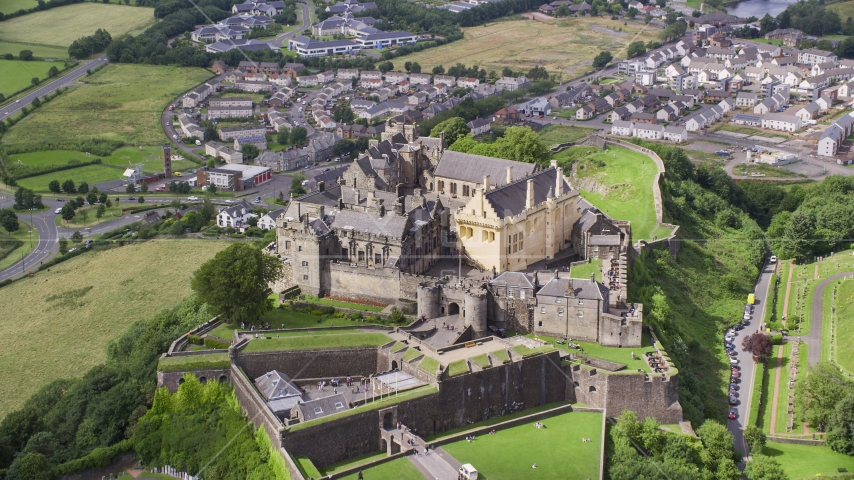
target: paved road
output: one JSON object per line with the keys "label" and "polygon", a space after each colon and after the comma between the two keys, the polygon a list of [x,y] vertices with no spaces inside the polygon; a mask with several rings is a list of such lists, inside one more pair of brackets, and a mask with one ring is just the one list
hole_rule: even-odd
{"label": "paved road", "polygon": [[[766,302],[771,275],[776,265],[766,262],[763,266],[760,276],[755,286],[754,291],[756,298],[756,306],[752,320],[749,325],[739,332],[734,342],[736,346],[737,358],[741,367],[741,376],[738,390],[739,394],[739,403],[734,407],[737,413],[737,419],[728,421],[728,429],[734,438],[737,451],[743,456],[748,456],[748,448],[743,436],[743,430],[748,420],[751,402],[760,400],[751,398],[756,366],[750,353],[742,351],[742,342],[748,336],[759,331],[760,325],[764,320],[766,313]],[[734,323],[739,319],[732,319]]]}
{"label": "paved road", "polygon": [[285,41],[298,35],[301,35],[303,31],[311,25],[310,16],[310,9],[314,8],[314,5],[310,2],[306,3],[298,3],[296,4],[300,12],[299,18],[300,24],[295,28],[289,32],[278,35],[273,39],[266,42],[276,48],[281,48],[284,44]]}
{"label": "paved road", "polygon": [[809,345],[808,359],[808,363],[810,367],[818,363],[821,359],[822,326],[823,318],[823,308],[825,288],[830,284],[842,277],[854,275],[854,272],[849,272],[835,274],[825,279],[817,285],[814,291],[812,300],[810,333],[800,338]]}
{"label": "paved road", "polygon": [[24,107],[30,105],[35,98],[42,97],[51,93],[62,87],[68,86],[72,84],[78,79],[85,75],[88,69],[93,69],[103,64],[107,63],[107,55],[102,55],[96,59],[86,62],[74,70],[28,94],[16,101],[0,109],[0,120],[3,120],[12,115],[18,112]]}

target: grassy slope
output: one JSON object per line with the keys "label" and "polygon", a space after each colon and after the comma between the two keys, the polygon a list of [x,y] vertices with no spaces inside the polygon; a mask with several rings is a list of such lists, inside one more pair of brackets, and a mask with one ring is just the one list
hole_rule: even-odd
{"label": "grassy slope", "polygon": [[153,313],[175,306],[190,293],[190,279],[196,267],[227,246],[226,242],[194,240],[157,240],[83,255],[51,268],[49,272],[43,272],[0,289],[0,305],[15,305],[14,313],[0,318],[0,338],[4,339],[0,355],[0,364],[4,365],[4,373],[0,378],[0,417],[20,406],[25,399],[53,379],[75,377],[104,360],[105,345],[122,333],[134,322],[151,317]]}
{"label": "grassy slope", "polygon": [[0,77],[0,93],[8,97],[9,95],[31,86],[31,79],[36,77],[42,80],[46,78],[48,70],[54,65],[61,70],[64,66],[52,62],[32,61],[10,60],[0,60],[0,70],[4,73]]}
{"label": "grassy slope", "polygon": [[84,181],[90,185],[113,180],[118,180],[122,178],[123,170],[100,165],[90,165],[72,169],[25,178],[17,181],[18,185],[33,190],[38,193],[49,193],[48,184],[53,180],[57,180],[61,183],[65,180],[71,179],[77,184]]}
{"label": "grassy slope", "polygon": [[12,250],[9,254],[0,260],[0,271],[14,264],[27,256],[32,251],[32,247],[38,244],[38,230],[32,229],[32,237],[29,235],[31,223],[23,221],[24,215],[19,215],[19,228],[16,232],[10,233],[0,226],[0,254],[5,254],[11,245],[4,242],[18,240],[23,241],[23,245]]}
{"label": "grassy slope", "polygon": [[[745,296],[753,289],[759,271],[750,258],[759,247],[752,245],[744,231],[717,227],[713,222],[699,215],[680,199],[668,199],[669,193],[665,192],[665,221],[680,224],[680,250],[674,261],[666,252],[661,251],[646,255],[635,266],[629,278],[629,300],[644,302],[645,324],[652,324],[650,316],[653,295],[659,288],[666,298],[666,319],[658,327],[674,339],[679,335],[685,348],[684,357],[690,368],[681,368],[680,385],[688,382],[687,376],[692,376],[692,388],[680,388],[680,400],[688,420],[699,421],[704,417],[714,418],[724,423],[727,410],[727,392],[729,376],[729,364],[723,347],[722,332],[741,316]],[[673,358],[678,352],[671,348],[669,352]]]}
{"label": "grassy slope", "polygon": [[[538,429],[531,423],[497,431],[496,435],[479,435],[473,443],[463,440],[444,445],[444,449],[462,463],[471,463],[484,477],[490,480],[537,478],[585,479],[598,477],[602,426],[601,413],[571,412],[542,420],[546,428]],[[582,442],[582,438],[590,438],[592,442]],[[537,470],[531,469],[536,462]]]}
{"label": "grassy slope", "polygon": [[538,134],[542,140],[547,146],[576,141],[597,131],[595,128],[590,128],[573,126],[555,125],[550,125],[539,131]]}
{"label": "grassy slope", "polygon": [[[592,177],[599,184],[610,189],[606,194],[582,191],[582,196],[611,217],[620,220],[628,220],[632,222],[632,240],[650,240],[657,232],[652,186],[657,170],[655,163],[645,155],[625,149],[611,147],[605,152],[600,152],[589,156],[589,160],[582,161],[579,165],[576,173],[580,178]],[[605,167],[598,167],[594,162],[605,162]]]}
{"label": "grassy slope", "polygon": [[120,141],[130,145],[159,145],[165,138],[159,123],[160,116],[164,108],[178,95],[209,78],[211,73],[199,68],[190,68],[118,64],[109,66],[91,76],[82,79],[85,84],[63,95],[43,106],[14,126],[3,138],[3,143],[29,146],[41,144],[71,142],[92,139],[104,139]]}
{"label": "grassy slope", "polygon": [[23,16],[4,22],[0,39],[13,42],[21,42],[63,47],[67,47],[80,36],[91,35],[99,28],[106,29],[114,39],[142,30],[155,21],[152,8],[109,5],[97,3],[82,3],[55,8]]}
{"label": "grassy slope", "polygon": [[844,2],[838,2],[828,6],[829,9],[836,11],[839,15],[841,19],[844,23],[848,17],[854,17],[854,1],[846,1]]}
{"label": "grassy slope", "polygon": [[[535,66],[542,66],[551,71],[568,77],[567,72],[574,77],[591,70],[591,60],[602,50],[609,50],[617,57],[624,56],[624,49],[632,40],[657,40],[658,29],[652,26],[624,25],[622,21],[611,20],[607,17],[585,17],[547,21],[534,21],[525,19],[490,22],[485,26],[463,28],[465,39],[450,44],[401,57],[398,64],[411,61],[420,63],[423,70],[428,72],[435,66],[443,64],[446,68],[459,62],[469,65],[476,64],[486,69],[500,72],[503,67],[526,71]],[[620,30],[624,33],[614,34],[609,30]]]}

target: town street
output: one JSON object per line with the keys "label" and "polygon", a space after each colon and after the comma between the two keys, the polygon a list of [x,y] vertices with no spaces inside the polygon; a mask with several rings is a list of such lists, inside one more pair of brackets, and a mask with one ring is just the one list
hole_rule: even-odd
{"label": "town street", "polygon": [[86,75],[87,70],[92,70],[108,62],[105,54],[93,60],[85,62],[74,70],[65,75],[60,77],[0,109],[0,120],[4,120],[8,117],[18,112],[24,107],[30,105],[35,98],[40,98],[52,93],[62,87],[70,86],[78,79]]}

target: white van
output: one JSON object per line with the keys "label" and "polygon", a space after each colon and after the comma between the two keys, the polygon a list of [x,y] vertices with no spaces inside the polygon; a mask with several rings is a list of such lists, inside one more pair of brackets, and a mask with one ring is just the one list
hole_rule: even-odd
{"label": "white van", "polygon": [[470,464],[465,464],[460,467],[459,472],[461,480],[478,480],[478,473],[476,469]]}

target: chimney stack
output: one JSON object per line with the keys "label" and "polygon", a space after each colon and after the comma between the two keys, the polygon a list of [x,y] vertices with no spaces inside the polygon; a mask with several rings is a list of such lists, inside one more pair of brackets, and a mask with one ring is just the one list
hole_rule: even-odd
{"label": "chimney stack", "polygon": [[556,175],[555,196],[560,198],[564,193],[563,189],[564,187],[564,181],[562,172],[562,168],[558,167],[556,169]]}
{"label": "chimney stack", "polygon": [[485,176],[484,177],[483,184],[483,188],[484,192],[488,192],[490,187],[490,177],[491,176],[487,175]]}
{"label": "chimney stack", "polygon": [[592,283],[596,281],[595,276],[595,272],[591,272],[590,278]]}
{"label": "chimney stack", "polygon": [[513,168],[512,166],[508,166],[507,168],[507,172],[506,183],[508,184],[512,182],[513,181],[513,177],[512,172]]}
{"label": "chimney stack", "polygon": [[358,189],[354,189],[355,199],[354,198],[354,203],[357,207],[360,203],[360,192]]}
{"label": "chimney stack", "polygon": [[344,208],[344,203],[343,198],[339,198],[338,201],[337,205],[339,210],[343,210]]}
{"label": "chimney stack", "polygon": [[526,210],[533,208],[534,204],[534,182],[532,178],[527,181],[527,191],[526,206]]}
{"label": "chimney stack", "polygon": [[401,197],[398,197],[397,201],[394,206],[395,210],[395,213],[400,216],[404,216],[404,201],[405,201],[404,197],[400,196]]}
{"label": "chimney stack", "polygon": [[317,187],[319,192],[324,192],[325,190],[325,182],[323,181],[321,181],[317,183]]}

